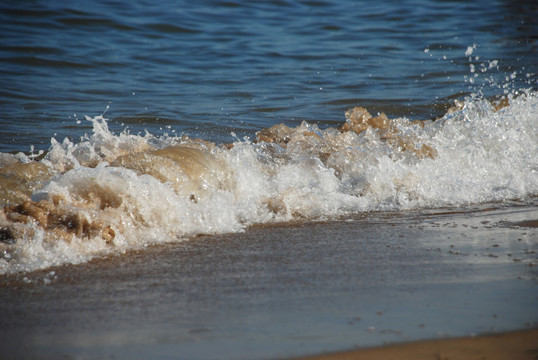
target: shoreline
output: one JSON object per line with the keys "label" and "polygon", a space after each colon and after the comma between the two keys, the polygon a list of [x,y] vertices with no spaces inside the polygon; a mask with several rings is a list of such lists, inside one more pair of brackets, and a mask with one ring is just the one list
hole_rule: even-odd
{"label": "shoreline", "polygon": [[427,340],[406,343],[385,345],[385,346],[352,350],[294,358],[294,360],[388,360],[392,359],[405,360],[432,360],[437,359],[450,360],[454,359],[461,360],[481,359],[486,360],[497,360],[536,359],[538,355],[538,328],[527,330],[522,330],[497,334],[491,334],[469,337]]}
{"label": "shoreline", "polygon": [[514,335],[529,350],[527,337],[537,338],[538,320],[535,312],[538,287],[537,205],[509,207],[365,214],[359,218],[327,222],[251,227],[243,233],[197,237],[188,241],[150,246],[144,250],[95,259],[79,265],[65,265],[29,273],[0,276],[0,352],[8,358],[27,358],[54,359],[63,357],[144,359],[157,357],[199,359],[313,359],[390,358],[391,354],[409,353],[411,358],[419,359],[420,351],[435,349],[431,359],[465,359],[466,354],[453,355],[456,348],[469,348],[469,359],[484,348],[482,334],[502,334],[485,336],[497,345]]}

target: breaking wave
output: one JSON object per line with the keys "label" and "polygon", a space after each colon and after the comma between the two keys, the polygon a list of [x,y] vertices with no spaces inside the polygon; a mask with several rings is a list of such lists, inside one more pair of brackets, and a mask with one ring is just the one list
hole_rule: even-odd
{"label": "breaking wave", "polygon": [[438,120],[411,121],[405,117],[390,119],[384,114],[371,115],[366,109],[358,107],[348,110],[339,128],[323,128],[305,122],[294,128],[281,124],[259,131],[255,140],[244,138],[229,144],[216,144],[183,136],[132,135],[126,130],[118,135],[111,132],[103,115],[86,119],[93,124],[93,133],[77,142],[52,140],[50,151],[40,154],[0,154],[0,197],[3,207],[0,213],[0,273],[24,272],[67,263],[81,263],[99,255],[119,253],[157,243],[183,240],[196,235],[238,232],[253,224],[277,222],[328,219],[369,211],[414,209],[463,205],[512,199],[529,200],[538,195],[538,103],[536,94],[529,91],[516,97],[508,96],[496,101],[472,98],[457,104]]}

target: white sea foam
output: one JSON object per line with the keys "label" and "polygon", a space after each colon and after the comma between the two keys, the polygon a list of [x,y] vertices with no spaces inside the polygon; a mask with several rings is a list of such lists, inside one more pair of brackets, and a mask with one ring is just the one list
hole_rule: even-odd
{"label": "white sea foam", "polygon": [[[389,210],[452,206],[512,199],[524,200],[538,195],[538,98],[530,93],[511,100],[510,105],[497,111],[485,100],[469,99],[462,107],[423,127],[404,118],[392,120],[392,141],[378,129],[371,127],[360,133],[319,128],[307,123],[288,131],[285,146],[277,142],[237,140],[232,147],[218,146],[183,138],[132,135],[128,133],[112,134],[102,116],[89,119],[93,124],[93,134],[76,143],[66,140],[61,143],[53,139],[51,149],[42,161],[52,173],[50,181],[31,196],[32,201],[54,204],[51,217],[70,232],[69,240],[61,239],[55,226],[45,227],[37,220],[16,223],[11,234],[18,234],[10,244],[0,243],[4,255],[0,259],[0,273],[28,271],[66,263],[80,263],[98,255],[121,252],[159,242],[180,241],[194,235],[236,232],[256,223],[309,219],[322,219],[374,210]],[[418,151],[423,144],[435,150],[435,156],[426,156]],[[80,228],[59,218],[76,215]],[[11,221],[4,216],[2,226],[9,227]],[[109,237],[100,235],[105,228]]]}

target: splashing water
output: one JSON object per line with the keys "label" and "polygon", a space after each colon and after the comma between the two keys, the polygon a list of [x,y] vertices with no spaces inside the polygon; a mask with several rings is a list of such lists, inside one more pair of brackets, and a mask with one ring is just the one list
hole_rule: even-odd
{"label": "splashing water", "polygon": [[340,127],[323,129],[305,122],[294,129],[281,124],[258,132],[256,141],[245,139],[224,146],[184,137],[133,135],[126,131],[116,135],[111,132],[103,115],[86,119],[93,124],[93,133],[77,142],[52,140],[50,151],[38,162],[25,155],[1,154],[4,208],[0,215],[1,274],[28,271],[60,264],[84,262],[95,256],[139,248],[159,242],[179,241],[198,234],[213,234],[240,231],[253,224],[298,220],[327,219],[370,211],[455,206],[512,199],[527,200],[538,195],[538,131],[538,101],[535,93],[528,91],[497,103],[473,97],[453,108],[443,117],[435,121],[411,121],[405,118],[390,119],[383,114],[372,116],[364,108],[353,108],[346,113],[346,120]]}

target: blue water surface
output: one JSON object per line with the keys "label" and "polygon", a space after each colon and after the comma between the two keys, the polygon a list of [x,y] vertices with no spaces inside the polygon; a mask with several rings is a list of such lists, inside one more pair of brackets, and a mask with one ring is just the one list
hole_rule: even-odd
{"label": "blue water surface", "polygon": [[218,142],[233,141],[232,133],[252,137],[257,130],[282,122],[294,126],[304,120],[329,127],[343,121],[345,109],[362,105],[374,113],[383,111],[389,115],[420,119],[440,116],[454,100],[477,92],[491,97],[522,88],[537,88],[537,67],[538,7],[534,1],[426,1],[278,0],[257,2],[241,0],[169,1],[40,1],[3,1],[0,6],[0,151],[28,151],[31,147],[47,150],[51,137],[75,139],[90,131],[90,123],[84,120],[84,115],[95,116],[105,111],[113,130],[120,131],[128,127],[133,134],[141,132],[183,134]]}

